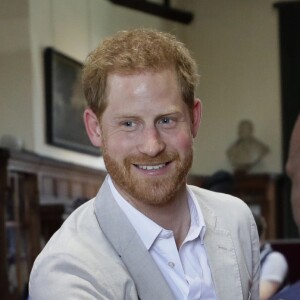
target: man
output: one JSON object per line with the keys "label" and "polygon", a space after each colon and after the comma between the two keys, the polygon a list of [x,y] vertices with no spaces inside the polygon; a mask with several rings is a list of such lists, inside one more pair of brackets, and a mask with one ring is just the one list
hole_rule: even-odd
{"label": "man", "polygon": [[212,299],[227,300],[258,299],[259,261],[259,248],[257,231],[252,214],[244,202],[227,195],[212,192],[186,185],[187,175],[192,163],[193,153],[193,140],[196,136],[201,118],[201,102],[193,96],[197,80],[196,65],[185,46],[171,35],[148,29],[137,29],[120,32],[104,41],[88,56],[83,73],[83,85],[88,104],[84,117],[85,125],[91,142],[102,149],[104,161],[109,174],[95,199],[90,200],[75,211],[51,239],[35,262],[30,279],[30,295],[33,300],[68,299]]}
{"label": "man", "polygon": [[260,215],[253,215],[257,226],[259,236],[260,246],[260,260],[261,264],[260,281],[260,287],[259,300],[267,300],[269,299],[288,284],[288,264],[286,259],[283,254],[279,252],[272,249],[270,243],[266,242],[265,238],[266,228],[267,225],[265,219]]}
{"label": "man", "polygon": [[291,199],[292,206],[294,219],[298,227],[300,233],[300,113],[297,119],[291,136],[290,145],[287,164],[286,165],[286,170],[292,182]]}

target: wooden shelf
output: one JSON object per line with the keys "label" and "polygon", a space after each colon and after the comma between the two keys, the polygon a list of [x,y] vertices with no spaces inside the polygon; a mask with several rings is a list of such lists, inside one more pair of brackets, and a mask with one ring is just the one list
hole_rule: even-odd
{"label": "wooden shelf", "polygon": [[[58,228],[62,223],[66,207],[71,208],[76,199],[89,199],[95,196],[107,172],[102,171],[56,160],[24,151],[10,151],[6,149],[0,148],[0,266],[0,293],[5,300],[15,300],[20,299],[27,285],[31,268],[34,261],[44,244]],[[14,277],[8,275],[11,268],[16,270]]]}

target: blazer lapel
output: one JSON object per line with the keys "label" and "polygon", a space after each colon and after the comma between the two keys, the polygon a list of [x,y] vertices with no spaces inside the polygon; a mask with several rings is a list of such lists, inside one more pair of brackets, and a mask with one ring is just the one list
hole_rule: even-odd
{"label": "blazer lapel", "polygon": [[106,179],[103,184],[96,198],[95,205],[95,211],[98,222],[103,232],[123,261],[135,283],[137,290],[140,299],[144,300],[163,299],[169,300],[174,299],[173,295],[159,269],[136,232],[127,218],[114,199]]}
{"label": "blazer lapel", "polygon": [[204,239],[204,244],[213,279],[217,297],[217,299],[228,300],[242,300],[243,298],[241,282],[239,271],[238,263],[230,233],[227,231],[216,227],[217,220],[216,217],[210,209],[201,200],[200,205],[205,221],[207,227]]}

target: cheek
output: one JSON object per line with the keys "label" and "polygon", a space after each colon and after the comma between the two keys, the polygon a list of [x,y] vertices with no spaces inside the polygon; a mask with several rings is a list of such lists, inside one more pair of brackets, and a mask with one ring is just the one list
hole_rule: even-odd
{"label": "cheek", "polygon": [[192,135],[190,131],[184,131],[180,132],[171,139],[172,141],[169,143],[171,144],[173,148],[177,149],[178,152],[183,153],[180,155],[185,155],[185,153],[189,152],[193,145],[193,139]]}
{"label": "cheek", "polygon": [[106,136],[104,140],[104,143],[107,153],[115,159],[126,156],[127,155],[131,152],[135,145],[133,141],[126,136],[125,136],[121,134],[113,134],[115,135]]}

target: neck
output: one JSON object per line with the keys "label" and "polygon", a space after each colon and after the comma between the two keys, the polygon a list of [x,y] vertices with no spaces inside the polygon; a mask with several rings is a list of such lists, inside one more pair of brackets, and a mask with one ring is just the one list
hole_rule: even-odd
{"label": "neck", "polygon": [[170,230],[173,232],[178,250],[187,235],[190,227],[191,220],[188,202],[188,197],[185,185],[184,187],[176,196],[173,200],[163,205],[154,206],[152,205],[146,205],[138,202],[138,205],[134,205],[139,211],[148,217],[156,223],[165,229]]}

